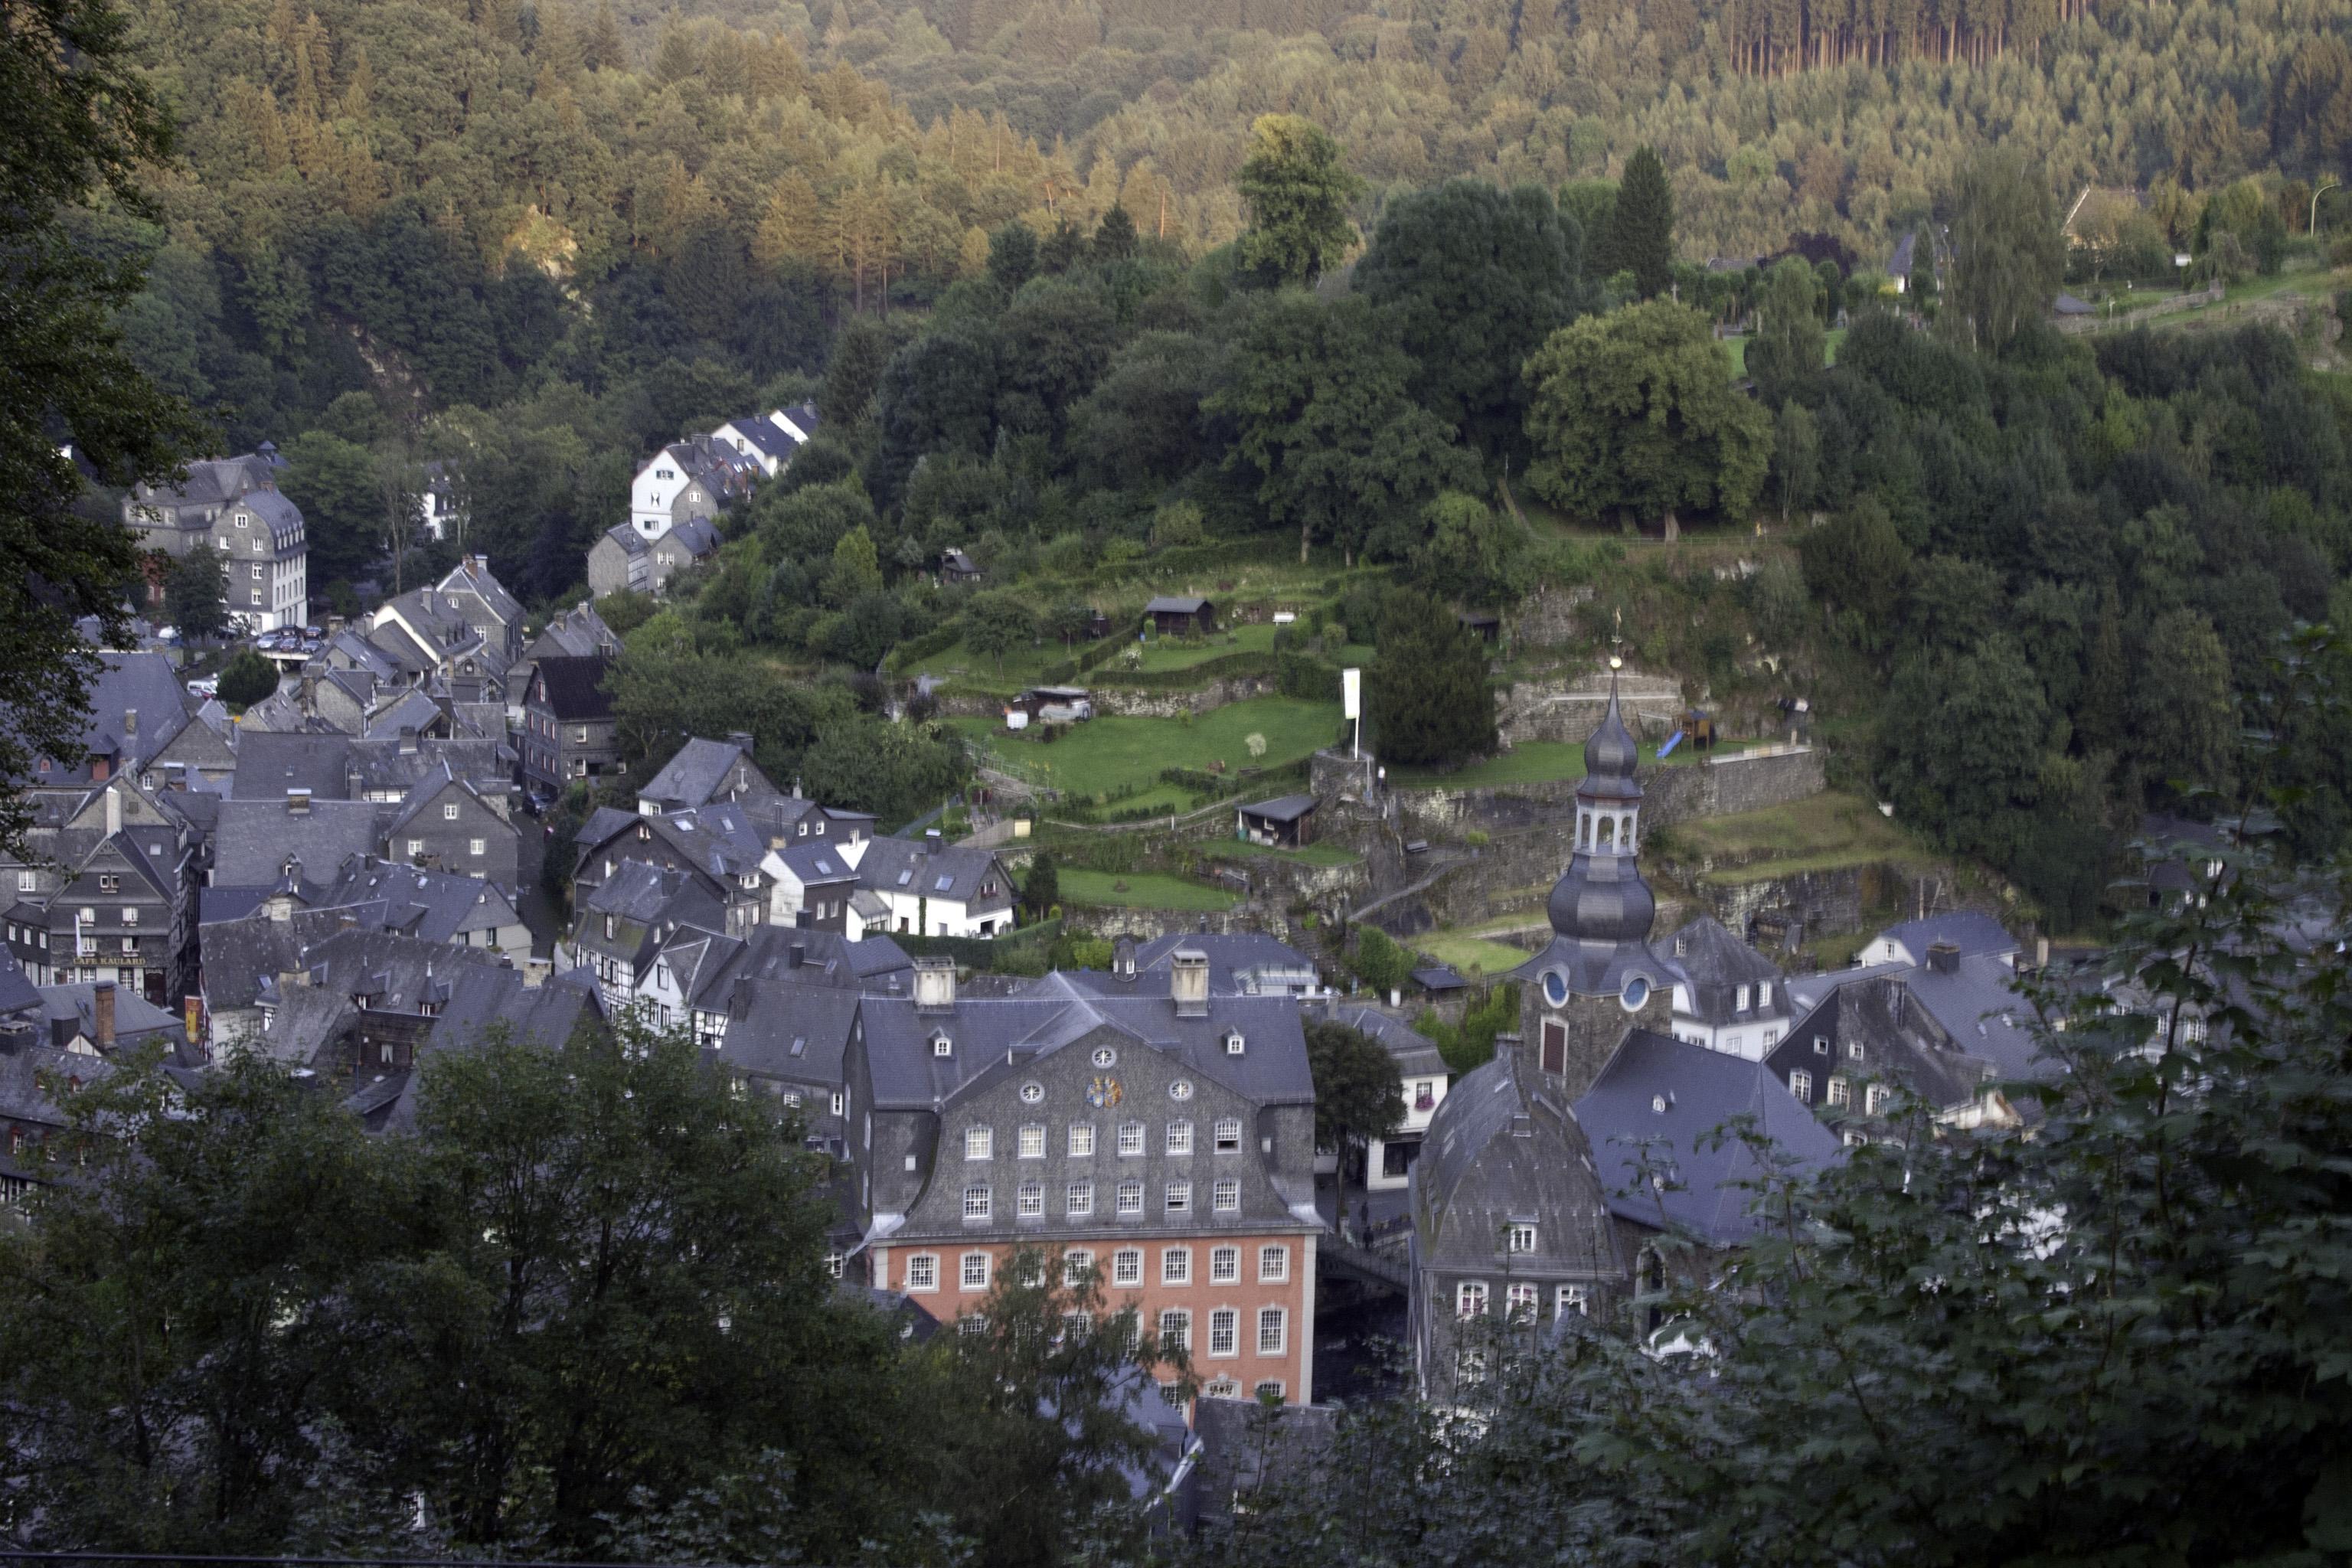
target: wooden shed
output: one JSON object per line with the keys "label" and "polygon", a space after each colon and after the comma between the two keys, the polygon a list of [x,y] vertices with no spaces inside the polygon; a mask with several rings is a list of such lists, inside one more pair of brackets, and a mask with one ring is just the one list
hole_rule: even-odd
{"label": "wooden shed", "polygon": [[1297,848],[1313,842],[1313,816],[1318,804],[1315,795],[1295,795],[1239,806],[1237,813],[1237,838],[1269,847]]}
{"label": "wooden shed", "polygon": [[1205,635],[1217,629],[1213,603],[1204,598],[1194,596],[1160,596],[1152,599],[1145,607],[1144,615],[1162,636]]}

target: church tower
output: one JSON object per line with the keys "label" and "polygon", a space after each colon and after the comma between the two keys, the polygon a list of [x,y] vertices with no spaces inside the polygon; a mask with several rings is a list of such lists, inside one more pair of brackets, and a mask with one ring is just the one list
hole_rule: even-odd
{"label": "church tower", "polygon": [[1568,865],[1550,894],[1547,910],[1554,935],[1545,949],[1510,974],[1521,986],[1521,1027],[1544,1078],[1571,1101],[1587,1089],[1631,1027],[1669,1032],[1674,969],[1654,956],[1649,945],[1656,902],[1637,865],[1643,791],[1635,777],[1640,751],[1622,715],[1615,675],[1622,661],[1612,656],[1610,697],[1603,718],[1584,746],[1585,776],[1577,789],[1574,847]]}

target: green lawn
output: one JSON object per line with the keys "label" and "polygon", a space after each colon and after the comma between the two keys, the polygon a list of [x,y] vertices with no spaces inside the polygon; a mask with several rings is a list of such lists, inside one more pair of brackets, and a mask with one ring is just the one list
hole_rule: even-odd
{"label": "green lawn", "polygon": [[1075,868],[1058,871],[1058,887],[1062,900],[1066,904],[1103,906],[1199,912],[1223,912],[1240,901],[1237,896],[1223,889],[1162,874],[1131,873],[1122,876]]}
{"label": "green lawn", "polygon": [[1676,825],[1669,833],[1676,847],[1744,863],[1720,866],[1706,878],[1718,884],[1737,884],[1762,879],[1877,863],[1916,864],[1933,859],[1932,855],[1861,797],[1832,792],[1779,807],[1735,816],[1698,819]]}
{"label": "green lawn", "polygon": [[1466,977],[1496,976],[1523,963],[1531,956],[1527,951],[1503,943],[1450,931],[1432,931],[1410,939],[1407,945],[1456,969]]}
{"label": "green lawn", "polygon": [[[1336,736],[1341,717],[1338,704],[1271,696],[1228,705],[1189,720],[1105,716],[1075,726],[1050,746],[1027,732],[1006,731],[1001,719],[975,715],[950,721],[954,727],[1017,777],[1089,799],[1130,785],[1148,791],[1166,767],[1204,769],[1221,760],[1231,773],[1249,765],[1270,769],[1298,762]],[[1158,804],[1155,796],[1139,795],[1115,805]],[[1264,752],[1255,756],[1247,742],[1253,735],[1263,737]],[[1188,797],[1171,790],[1171,799],[1180,806]]]}
{"label": "green lawn", "polygon": [[1279,849],[1241,840],[1226,840],[1205,843],[1200,851],[1203,856],[1217,858],[1267,858],[1320,867],[1349,866],[1359,863],[1360,857],[1338,845],[1310,844],[1299,849]]}

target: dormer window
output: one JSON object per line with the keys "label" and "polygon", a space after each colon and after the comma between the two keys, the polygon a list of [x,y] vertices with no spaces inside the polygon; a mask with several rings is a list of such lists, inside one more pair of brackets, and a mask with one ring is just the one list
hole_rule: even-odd
{"label": "dormer window", "polygon": [[1758,1005],[1762,1008],[1769,1008],[1772,1004],[1772,986],[1770,983],[1761,983],[1759,987],[1758,997]]}
{"label": "dormer window", "polygon": [[1735,1011],[1745,1012],[1750,1007],[1751,989],[1748,985],[1742,985],[1737,988]]}
{"label": "dormer window", "polygon": [[442,812],[443,819],[446,821],[454,821],[457,819],[459,815],[459,805],[455,803],[447,803],[443,805]]}
{"label": "dormer window", "polygon": [[1537,1238],[1536,1228],[1533,1225],[1513,1224],[1507,1228],[1507,1250],[1514,1254],[1528,1254],[1536,1251]]}
{"label": "dormer window", "polygon": [[945,1032],[935,1032],[931,1037],[932,1056],[942,1059],[952,1056],[951,1038]]}
{"label": "dormer window", "polygon": [[1238,1031],[1231,1031],[1225,1037],[1223,1041],[1225,1053],[1230,1056],[1238,1056],[1244,1053],[1245,1046],[1244,1037]]}
{"label": "dormer window", "polygon": [[241,512],[234,516],[234,523],[236,528],[243,529],[248,527],[248,518]]}
{"label": "dormer window", "polygon": [[1864,1042],[1856,1040],[1849,1043],[1846,1052],[1849,1059],[1858,1061],[1865,1059],[1865,1047]]}

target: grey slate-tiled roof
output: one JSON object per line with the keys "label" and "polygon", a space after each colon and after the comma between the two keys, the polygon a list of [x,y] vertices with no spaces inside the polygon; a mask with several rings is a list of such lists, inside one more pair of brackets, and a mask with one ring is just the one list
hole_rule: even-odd
{"label": "grey slate-tiled roof", "polygon": [[424,690],[414,689],[394,695],[367,713],[362,732],[366,737],[397,739],[404,728],[421,734],[443,722],[448,717],[439,702]]}
{"label": "grey slate-tiled roof", "polygon": [[1207,599],[1197,596],[1162,595],[1152,598],[1145,607],[1145,614],[1168,613],[1188,615],[1195,614],[1210,603]]}
{"label": "grey slate-tiled roof", "polygon": [[1404,1021],[1369,1005],[1333,1004],[1320,1016],[1362,1033],[1380,1043],[1395,1062],[1401,1074],[1407,1077],[1447,1075],[1451,1072],[1434,1041],[1410,1027]]}
{"label": "grey slate-tiled roof", "polygon": [[350,737],[335,734],[259,731],[239,734],[236,750],[236,766],[229,793],[231,799],[283,802],[290,790],[309,790],[315,800],[348,800]]}
{"label": "grey slate-tiled roof", "polygon": [[2032,1032],[2036,1018],[2029,1000],[2014,988],[2018,976],[2000,955],[1963,954],[1948,973],[1930,966],[1890,963],[1833,971],[1791,980],[1789,992],[1794,1005],[1809,1009],[1844,987],[1878,981],[1898,982],[1962,1050],[1992,1062],[2004,1079],[2045,1078],[2061,1070],[2058,1063],[2041,1054]]}
{"label": "grey slate-tiled roof", "polygon": [[1505,1226],[1529,1223],[1537,1227],[1538,1246],[1529,1265],[1605,1279],[1620,1274],[1609,1219],[1609,1207],[1586,1135],[1571,1113],[1550,1099],[1524,1051],[1499,1042],[1496,1058],[1456,1080],[1433,1116],[1411,1177],[1418,1260],[1426,1267],[1448,1270],[1492,1268],[1503,1264]]}
{"label": "grey slate-tiled roof", "polygon": [[[1713,1025],[1727,1024],[1745,1016],[1755,1016],[1760,996],[1759,985],[1782,984],[1781,972],[1765,957],[1738,938],[1710,915],[1696,918],[1658,945],[1685,980],[1692,1004],[1692,1014]],[[1738,992],[1748,987],[1751,1006],[1747,1016],[1738,1012]]]}
{"label": "grey slate-tiled roof", "polygon": [[690,739],[638,793],[646,798],[660,803],[668,810],[696,807],[710,803],[745,752],[735,741],[697,737]]}
{"label": "grey slate-tiled roof", "polygon": [[323,879],[352,855],[367,853],[382,846],[382,825],[392,807],[373,803],[333,800],[314,802],[306,812],[289,811],[283,800],[224,800],[215,840],[212,880],[228,886],[275,885],[289,855],[301,860],[306,879]]}
{"label": "grey slate-tiled roof", "polygon": [[1953,943],[1964,955],[2016,953],[2022,946],[1993,916],[1963,910],[1902,922],[1879,932],[1876,940],[1898,942],[1916,962],[1924,962],[1929,946],[1941,942]]}
{"label": "grey slate-tiled roof", "polygon": [[1013,885],[993,851],[894,837],[877,837],[870,842],[858,867],[860,885],[880,891],[968,903],[982,900],[982,884],[993,879],[999,896],[1007,895]]}
{"label": "grey slate-tiled roof", "polygon": [[[1205,1016],[1179,1018],[1170,996],[1108,996],[1090,992],[1060,974],[1048,974],[1016,997],[961,998],[949,1013],[918,1012],[911,997],[866,996],[862,1016],[877,1106],[926,1109],[959,1094],[1014,1058],[1056,1048],[1105,1026],[1122,1031],[1139,1045],[1173,1052],[1193,1071],[1262,1104],[1312,1104],[1313,1091],[1297,1007],[1285,998],[1212,997]],[[950,1057],[936,1056],[929,1042],[936,1030],[945,1030],[955,1044]],[[1223,1038],[1236,1029],[1245,1039],[1242,1055],[1228,1054]]]}
{"label": "grey slate-tiled roof", "polygon": [[[1906,970],[1894,973],[1877,973],[1837,986],[1793,1023],[1790,1033],[1766,1058],[1780,1076],[1798,1068],[1813,1073],[1815,1107],[1826,1106],[1827,1079],[1833,1072],[1904,1086],[1932,1108],[1954,1108],[1975,1100],[1988,1082],[2005,1075],[1990,1058],[1971,1048],[1980,1041],[1950,1032],[1913,991],[1908,981],[1919,972]],[[1850,1047],[1858,1041],[1865,1049],[1860,1060],[1852,1056]],[[1815,1054],[1812,1040],[1825,1040],[1828,1051]],[[1854,1113],[1864,1109],[1857,1092]]]}
{"label": "grey slate-tiled roof", "polygon": [[698,560],[706,557],[717,552],[719,542],[715,529],[709,521],[699,517],[690,517],[675,524],[658,543],[675,540]]}
{"label": "grey slate-tiled roof", "polygon": [[633,523],[624,522],[606,530],[604,538],[612,542],[629,557],[645,555],[649,548],[648,541]]}
{"label": "grey slate-tiled roof", "polygon": [[[1163,932],[1136,949],[1137,986],[1143,985],[1143,975],[1165,976],[1172,967],[1172,956],[1179,951],[1198,952],[1209,959],[1210,988],[1213,994],[1255,995],[1282,992],[1318,974],[1314,960],[1265,932]],[[1134,988],[1107,975],[1097,977],[1097,983],[1117,994]],[[1164,994],[1167,983],[1162,978],[1159,989]]]}
{"label": "grey slate-tiled roof", "polygon": [[355,796],[394,789],[404,796],[417,782],[444,763],[478,792],[505,789],[511,778],[512,752],[502,740],[486,737],[428,738],[418,741],[414,751],[403,752],[396,735],[349,741],[346,758]]}
{"label": "grey slate-tiled roof", "polygon": [[795,841],[781,853],[787,869],[803,884],[856,880],[858,875],[838,846],[828,840]]}
{"label": "grey slate-tiled roof", "polygon": [[798,450],[799,444],[764,415],[754,414],[730,422],[750,446],[772,459],[788,458]]}
{"label": "grey slate-tiled roof", "polygon": [[546,706],[559,721],[572,722],[608,719],[614,716],[610,698],[601,688],[610,668],[610,661],[601,656],[541,658],[538,663],[539,682],[544,689]]}
{"label": "grey slate-tiled roof", "polygon": [[40,1005],[40,996],[12,953],[0,946],[0,1016],[22,1012]]}
{"label": "grey slate-tiled roof", "polygon": [[272,921],[257,910],[236,919],[206,921],[199,930],[204,993],[209,1006],[215,1013],[251,1007],[259,997],[265,983],[279,973],[305,968],[308,950],[347,929],[382,929],[383,905],[348,901],[341,908],[297,910],[285,921]]}
{"label": "grey slate-tiled roof", "polygon": [[[169,660],[159,653],[104,651],[97,656],[99,667],[89,688],[88,713],[83,724],[79,755],[53,759],[51,773],[33,775],[32,783],[53,786],[88,776],[88,755],[94,753],[126,756],[131,767],[142,764],[173,737],[188,721],[184,690]],[[126,712],[136,712],[136,733],[127,733]]]}
{"label": "grey slate-tiled roof", "polygon": [[[603,1016],[589,971],[583,968],[532,986],[524,973],[515,969],[479,967],[461,971],[451,986],[447,1001],[419,1049],[420,1058],[428,1052],[477,1049],[499,1030],[517,1043],[555,1049],[570,1042],[578,1027],[601,1022]],[[413,1133],[417,1124],[422,1074],[411,1072],[375,1097],[373,1105],[352,1104],[372,1132]]]}
{"label": "grey slate-tiled roof", "polygon": [[270,531],[274,546],[282,549],[292,543],[303,528],[303,519],[299,510],[289,498],[276,489],[254,489],[238,498],[237,504],[250,510]]}
{"label": "grey slate-tiled roof", "polygon": [[[114,1034],[117,1049],[158,1037],[174,1045],[185,1041],[183,1022],[177,1016],[144,1000],[132,986],[119,984],[115,987]],[[43,1017],[55,1042],[58,1033],[79,1033],[95,1038],[95,984],[86,982],[40,987],[38,992]]]}
{"label": "grey slate-tiled roof", "polygon": [[1467,982],[1452,965],[1443,963],[1412,970],[1412,979],[1424,990],[1434,992],[1461,990],[1467,988]]}
{"label": "grey slate-tiled roof", "polygon": [[499,889],[482,879],[453,872],[392,864],[369,857],[356,857],[345,862],[331,884],[320,894],[317,907],[325,910],[352,904],[381,905],[383,928],[432,942],[449,942],[463,932],[520,922],[514,903]]}
{"label": "grey slate-tiled roof", "polygon": [[1290,795],[1261,802],[1243,805],[1239,809],[1243,814],[1273,822],[1285,823],[1294,822],[1313,813],[1319,803],[1312,795]]}
{"label": "grey slate-tiled roof", "polygon": [[468,595],[478,599],[491,616],[510,628],[521,620],[524,609],[478,557],[463,558],[436,585],[441,593]]}
{"label": "grey slate-tiled roof", "polygon": [[[1748,1211],[1767,1172],[1745,1141],[1725,1128],[1744,1117],[1801,1172],[1818,1171],[1839,1157],[1840,1142],[1764,1064],[1636,1028],[1629,1033],[1574,1110],[1587,1135],[1612,1212],[1639,1225],[1673,1228],[1716,1246],[1736,1245],[1755,1234],[1759,1223]],[[1664,1191],[1638,1179],[1643,1143],[1654,1140],[1649,1160],[1671,1168]]]}

